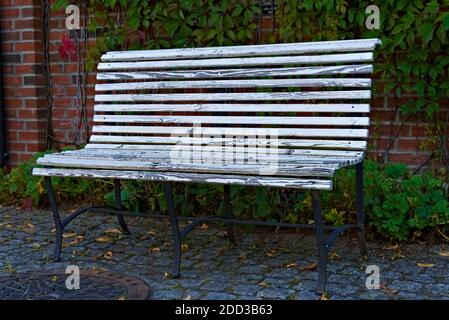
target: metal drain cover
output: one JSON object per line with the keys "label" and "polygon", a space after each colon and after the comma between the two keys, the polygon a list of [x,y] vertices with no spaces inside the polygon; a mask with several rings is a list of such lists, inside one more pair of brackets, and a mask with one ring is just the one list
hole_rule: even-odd
{"label": "metal drain cover", "polygon": [[60,270],[47,270],[43,271],[21,273],[8,276],[0,277],[0,300],[143,300],[148,299],[150,292],[149,287],[140,279],[121,274],[103,271],[84,270],[80,270],[80,276],[79,289],[68,289],[66,285],[66,281],[69,275]]}

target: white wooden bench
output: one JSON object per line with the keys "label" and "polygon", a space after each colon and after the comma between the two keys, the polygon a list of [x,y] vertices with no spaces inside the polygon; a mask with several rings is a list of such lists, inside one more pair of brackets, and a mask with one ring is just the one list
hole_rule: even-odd
{"label": "white wooden bench", "polygon": [[[363,170],[362,163],[367,145],[371,91],[373,51],[381,42],[377,39],[223,47],[107,52],[98,66],[93,134],[85,149],[46,155],[37,161],[42,167],[34,169],[33,174],[45,178],[57,232],[55,256],[59,261],[64,227],[80,214],[89,211],[115,213],[124,231],[128,230],[123,216],[129,214],[121,210],[120,180],[152,180],[163,181],[171,223],[175,250],[173,276],[179,276],[182,238],[197,225],[205,221],[225,222],[230,240],[234,239],[231,223],[265,224],[260,221],[242,221],[232,217],[229,190],[230,185],[261,186],[312,190],[315,224],[318,242],[319,264],[318,293],[325,289],[328,252],[339,234],[354,226],[357,230],[361,254],[366,255],[363,204]],[[64,220],[60,217],[50,181],[51,176],[89,178],[110,178],[115,180],[116,208],[96,207],[82,208]],[[171,182],[219,183],[224,185],[224,217],[189,218],[191,224],[180,231],[173,202]],[[337,169],[356,164],[357,200],[357,224],[333,228],[324,226],[320,211],[319,190],[332,190],[332,179]],[[311,227],[307,225],[280,223],[264,223],[270,225]]]}

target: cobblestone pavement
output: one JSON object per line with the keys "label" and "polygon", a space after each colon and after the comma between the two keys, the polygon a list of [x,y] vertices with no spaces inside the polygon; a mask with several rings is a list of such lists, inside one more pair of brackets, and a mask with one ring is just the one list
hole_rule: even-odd
{"label": "cobblestone pavement", "polygon": [[[178,279],[166,278],[165,273],[171,269],[172,252],[169,225],[165,222],[139,218],[127,218],[132,235],[121,234],[114,217],[95,215],[85,215],[77,220],[66,229],[61,263],[53,263],[52,258],[54,233],[51,214],[47,211],[23,212],[0,207],[0,275],[43,269],[63,269],[68,265],[76,265],[85,269],[102,269],[140,277],[153,289],[152,299],[320,299],[314,292],[317,274],[313,267],[316,260],[315,238],[311,234],[297,233],[275,233],[273,228],[251,233],[239,231],[238,244],[233,246],[227,241],[222,227],[204,225],[190,233],[183,245],[182,277]],[[327,292],[324,297],[331,299],[449,299],[449,249],[443,246],[405,245],[399,247],[369,243],[370,258],[366,261],[360,261],[355,240],[349,235],[340,238],[331,255]],[[365,284],[367,275],[365,271],[368,265],[377,265],[380,269],[380,290],[367,290]]]}

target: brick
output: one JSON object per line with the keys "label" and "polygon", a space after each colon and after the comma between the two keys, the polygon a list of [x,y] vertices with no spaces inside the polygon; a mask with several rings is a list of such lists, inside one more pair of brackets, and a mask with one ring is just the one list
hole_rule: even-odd
{"label": "brick", "polygon": [[427,160],[428,156],[424,154],[408,153],[402,153],[400,154],[389,154],[389,158],[388,156],[390,162],[400,162],[412,165],[418,165],[422,163]]}
{"label": "brick", "polygon": [[36,152],[43,151],[45,150],[45,146],[44,144],[32,143],[27,143],[26,146],[26,151],[30,153],[34,153]]}
{"label": "brick", "polygon": [[3,62],[6,63],[18,63],[22,62],[22,55],[20,54],[14,54],[4,53],[3,56]]}
{"label": "brick", "polygon": [[32,41],[28,41],[26,42],[20,42],[15,44],[15,51],[18,52],[27,52],[42,51],[43,49],[43,47],[42,42]]}
{"label": "brick", "polygon": [[14,29],[38,29],[41,27],[41,23],[40,19],[34,18],[32,19],[18,19],[14,20]]}
{"label": "brick", "polygon": [[412,139],[399,139],[396,143],[396,148],[397,150],[406,151],[420,151],[420,149],[425,141],[424,140]]}
{"label": "brick", "polygon": [[26,76],[22,79],[24,79],[24,85],[37,85],[41,86],[44,85],[44,81],[43,77],[30,76]]}

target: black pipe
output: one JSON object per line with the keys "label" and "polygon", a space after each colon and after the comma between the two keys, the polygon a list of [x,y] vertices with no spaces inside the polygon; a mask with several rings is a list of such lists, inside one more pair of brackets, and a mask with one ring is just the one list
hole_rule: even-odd
{"label": "black pipe", "polygon": [[1,26],[0,28],[0,168],[4,168],[6,164],[7,157],[6,150],[6,141],[5,118],[5,104],[3,86],[3,58],[2,49],[1,42],[2,44],[1,35]]}

